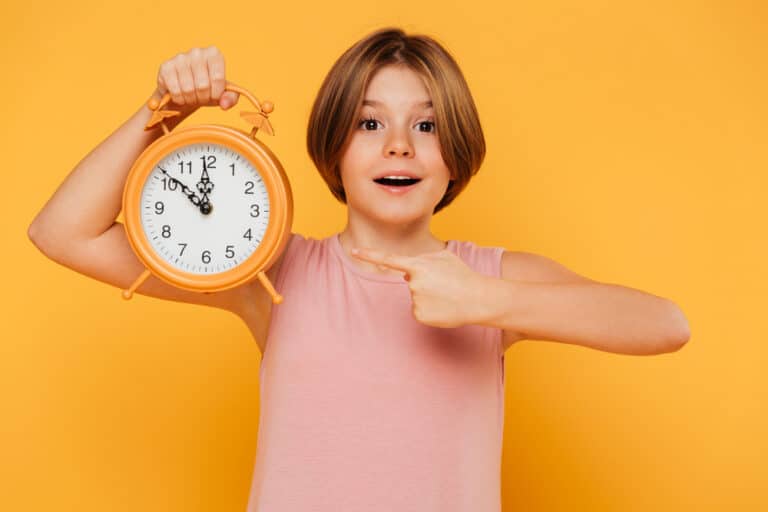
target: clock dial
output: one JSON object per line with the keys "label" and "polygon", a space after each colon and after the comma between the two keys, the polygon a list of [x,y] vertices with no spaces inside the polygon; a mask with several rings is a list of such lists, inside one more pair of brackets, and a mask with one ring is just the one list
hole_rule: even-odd
{"label": "clock dial", "polygon": [[270,205],[267,190],[261,175],[254,165],[242,155],[226,146],[209,143],[198,143],[181,147],[168,154],[157,163],[145,182],[141,195],[141,224],[147,239],[155,252],[171,265],[186,272],[207,275],[228,271],[240,264],[252,254],[262,241],[269,222]]}

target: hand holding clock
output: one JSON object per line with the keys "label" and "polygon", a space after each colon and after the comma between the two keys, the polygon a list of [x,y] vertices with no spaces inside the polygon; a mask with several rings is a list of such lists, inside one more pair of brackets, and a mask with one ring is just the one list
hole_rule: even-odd
{"label": "hand holding clock", "polygon": [[170,109],[182,111],[182,119],[195,111],[201,106],[214,106],[219,105],[222,109],[226,110],[238,103],[239,93],[232,91],[225,91],[226,82],[225,77],[225,65],[223,56],[217,47],[210,46],[206,48],[193,48],[185,53],[180,53],[161,64],[157,77],[157,88],[153,95],[158,101],[167,91],[171,96],[171,102],[167,105]]}

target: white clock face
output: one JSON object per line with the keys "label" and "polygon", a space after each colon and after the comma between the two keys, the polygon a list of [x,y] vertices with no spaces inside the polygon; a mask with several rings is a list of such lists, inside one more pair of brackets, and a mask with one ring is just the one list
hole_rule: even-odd
{"label": "white clock face", "polygon": [[266,187],[260,174],[251,162],[235,151],[225,146],[209,143],[198,143],[179,148],[170,153],[156,165],[145,182],[141,196],[141,224],[148,240],[156,252],[171,265],[186,272],[205,275],[225,272],[240,264],[251,255],[262,241],[269,222],[270,205]]}

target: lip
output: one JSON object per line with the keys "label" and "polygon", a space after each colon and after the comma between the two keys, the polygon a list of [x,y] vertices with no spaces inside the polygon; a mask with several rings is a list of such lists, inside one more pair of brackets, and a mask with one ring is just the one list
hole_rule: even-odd
{"label": "lip", "polygon": [[405,176],[410,178],[421,179],[421,177],[417,174],[411,171],[405,170],[398,170],[392,169],[394,170],[390,170],[384,171],[374,176],[373,180],[389,176]]}
{"label": "lip", "polygon": [[374,182],[375,185],[383,189],[387,192],[394,195],[401,195],[405,194],[416,187],[417,187],[420,182],[414,183],[410,185],[404,186],[390,186],[384,185]]}

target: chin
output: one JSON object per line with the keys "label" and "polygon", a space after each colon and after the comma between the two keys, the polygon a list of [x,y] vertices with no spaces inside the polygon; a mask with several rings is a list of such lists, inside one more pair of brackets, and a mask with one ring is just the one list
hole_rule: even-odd
{"label": "chin", "polygon": [[380,208],[372,211],[368,210],[366,215],[383,223],[403,225],[419,221],[427,217],[431,217],[433,208],[429,209],[401,209],[395,208]]}
{"label": "chin", "polygon": [[362,190],[353,197],[357,200],[350,201],[350,196],[347,197],[349,207],[371,219],[375,219],[380,222],[391,224],[405,224],[415,222],[432,216],[432,212],[442,196],[431,198],[425,189],[420,193],[416,190],[410,192],[405,196],[393,196],[376,189],[372,194],[370,190]]}

